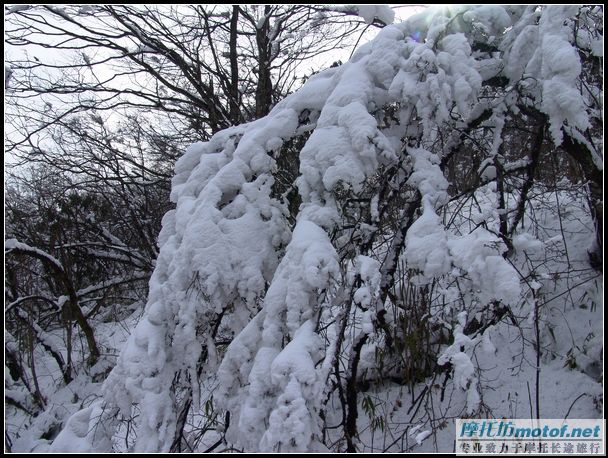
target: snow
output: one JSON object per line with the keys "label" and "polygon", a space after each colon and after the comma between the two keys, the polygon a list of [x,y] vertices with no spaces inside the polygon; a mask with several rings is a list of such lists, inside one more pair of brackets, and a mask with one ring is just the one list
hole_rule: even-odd
{"label": "snow", "polygon": [[370,204],[370,208],[371,218],[372,222],[377,222],[379,221],[379,217],[380,215],[378,207],[379,199],[379,195],[375,194],[372,198]]}
{"label": "snow", "polygon": [[367,24],[371,24],[376,18],[388,25],[393,23],[395,17],[395,13],[389,6],[385,5],[358,5],[357,7],[358,13],[364,20]]}
{"label": "snow", "polygon": [[25,252],[33,253],[36,257],[44,259],[55,266],[55,267],[61,271],[63,271],[63,265],[56,258],[49,254],[39,249],[20,242],[15,239],[6,239],[5,242],[5,251],[17,250]]}
{"label": "snow", "polygon": [[585,131],[589,126],[589,119],[581,91],[576,82],[581,72],[580,56],[570,42],[569,28],[565,26],[577,10],[575,6],[557,6],[550,8],[544,8],[539,20],[537,12],[525,14],[523,24],[508,33],[505,41],[512,44],[506,53],[505,75],[515,82],[524,78],[534,78],[540,82],[540,87],[531,90],[541,111],[549,116],[551,137],[559,145],[563,138],[562,129],[566,126]]}
{"label": "snow", "polygon": [[[476,69],[479,65],[472,55],[470,44],[462,32],[445,36],[440,40],[437,53],[433,41],[422,42],[422,37],[408,40],[408,56],[397,76],[390,84],[389,92],[392,96],[402,98],[415,105],[424,127],[425,139],[432,141],[438,125],[451,121],[450,112],[454,103],[462,118],[468,118],[477,100],[477,94],[481,87],[481,77]],[[438,36],[448,24],[442,21],[437,30]],[[410,32],[406,30],[405,35],[410,36]]]}
{"label": "snow", "polygon": [[[312,222],[299,219],[283,259],[277,269],[265,298],[263,308],[242,334],[255,349],[255,357],[249,348],[243,356],[241,338],[237,337],[230,345],[218,371],[221,388],[220,401],[227,407],[231,407],[238,429],[231,433],[236,443],[255,450],[306,450],[314,440],[312,434],[319,432],[313,426],[319,420],[308,410],[302,410],[302,405],[312,405],[315,401],[317,375],[315,365],[322,355],[319,339],[314,330],[314,316],[319,312],[312,299],[318,291],[326,289],[339,272],[335,251],[323,230]],[[284,422],[279,420],[292,410],[301,420],[290,425],[287,431]],[[244,356],[249,362],[253,355],[253,364],[248,364],[237,373],[229,368],[241,365]],[[264,429],[264,418],[273,418],[268,428]],[[280,349],[285,337],[292,338],[288,345]],[[239,437],[238,430],[249,431],[247,437]],[[309,267],[302,270],[301,263]],[[307,412],[306,418],[302,417],[303,412]],[[303,420],[307,426],[302,426]]]}
{"label": "snow", "polygon": [[482,339],[482,350],[485,354],[490,355],[496,355],[497,351],[496,347],[494,345],[491,340],[491,334],[494,327],[490,325],[483,334]]}
{"label": "snow", "polygon": [[[364,179],[375,171],[380,163],[394,160],[395,154],[392,146],[388,140],[378,129],[377,122],[367,111],[368,100],[372,95],[372,75],[368,75],[366,68],[369,60],[378,58],[373,51],[369,57],[363,59],[353,66],[344,67],[340,75],[341,84],[331,92],[321,113],[315,130],[300,153],[300,167],[301,175],[297,181],[300,192],[304,199],[314,202],[321,198],[333,200],[331,193],[338,185],[351,186],[355,191],[359,190]],[[325,216],[308,214],[308,217],[320,224],[325,225],[332,223]]]}
{"label": "snow", "polygon": [[395,12],[387,5],[352,5],[336,6],[332,5],[330,10],[349,13],[353,12],[363,19],[366,24],[372,24],[377,19],[387,25],[392,24],[395,18]]}
{"label": "snow", "polygon": [[504,8],[497,8],[492,5],[474,7],[464,13],[463,18],[465,21],[473,23],[478,26],[482,26],[490,35],[495,35],[503,31],[511,25],[511,17]]}
{"label": "snow", "polygon": [[429,279],[447,273],[451,267],[451,261],[448,249],[448,242],[447,237],[440,220],[428,199],[425,198],[423,214],[413,224],[409,230],[406,237],[406,247],[404,251],[403,257],[411,268],[420,270],[424,278]]}
{"label": "snow", "polygon": [[298,222],[285,255],[274,277],[265,299],[265,306],[269,314],[267,320],[274,319],[286,308],[286,326],[290,337],[294,336],[302,323],[310,319],[314,310],[311,301],[311,293],[322,290],[334,279],[339,276],[339,269],[337,261],[337,255],[326,234],[322,229],[310,221],[303,220]]}
{"label": "snow", "polygon": [[523,252],[536,253],[542,252],[544,248],[543,242],[537,239],[531,234],[526,232],[523,232],[516,235],[513,239],[513,244],[516,250]]}
{"label": "snow", "polygon": [[457,235],[445,230],[443,223],[435,211],[435,206],[447,203],[447,182],[436,163],[436,157],[423,150],[409,150],[414,161],[412,173],[407,183],[418,188],[422,197],[423,213],[411,226],[406,236],[405,250],[402,257],[410,267],[419,271],[420,275],[411,279],[424,283],[448,273],[454,266],[467,273],[468,279],[463,283],[469,283],[471,291],[482,302],[490,302],[494,300],[500,300],[506,303],[515,304],[519,301],[520,289],[518,275],[514,268],[500,255],[507,249],[500,239],[483,228],[477,228],[467,234]]}
{"label": "snow", "polygon": [[432,433],[432,431],[430,430],[426,430],[416,434],[414,441],[415,440],[417,444],[417,445],[421,445],[424,440],[429,437]]}
{"label": "snow", "polygon": [[268,17],[267,16],[263,16],[259,18],[256,24],[256,29],[261,30],[268,19]]}
{"label": "snow", "polygon": [[549,115],[551,122],[550,132],[556,142],[560,143],[562,138],[561,129],[565,121],[570,126],[576,127],[583,131],[588,128],[589,124],[584,104],[575,83],[581,71],[581,64],[576,51],[567,40],[558,35],[544,34],[541,40],[541,67],[540,71],[543,81],[543,95],[542,110]]}
{"label": "snow", "polygon": [[[387,244],[395,229],[382,227],[380,191],[375,184],[386,170],[399,169],[390,185],[407,185],[400,198],[420,201],[420,208],[406,234],[402,256],[404,288],[432,290],[423,319],[447,334],[437,345],[437,365],[449,368],[445,381],[410,382],[412,402],[394,416],[397,425],[418,423],[411,436],[419,450],[451,450],[452,427],[438,428],[427,419],[485,414],[488,405],[495,416],[529,415],[521,381],[532,381],[540,369],[543,409],[558,419],[566,402],[584,392],[590,396],[574,407],[571,415],[595,415],[592,398],[602,393],[597,381],[601,355],[601,299],[590,285],[573,288],[550,275],[560,269],[566,247],[574,267],[584,266],[591,228],[580,196],[565,196],[575,216],[567,222],[567,238],[550,210],[559,204],[540,190],[529,203],[522,230],[514,234],[512,254],[499,236],[499,214],[509,215],[509,208],[498,208],[495,161],[499,154],[507,112],[518,103],[527,103],[549,116],[552,142],[560,144],[564,130],[580,137],[589,124],[587,109],[579,87],[582,64],[565,25],[577,7],[498,7],[457,6],[452,12],[477,33],[493,36],[498,50],[487,56],[472,51],[472,38],[440,7],[383,29],[375,40],[359,48],[348,63],[311,77],[301,89],[276,105],[267,117],[216,133],[209,141],[192,144],[176,164],[171,193],[175,208],[165,215],[159,240],[160,250],[143,316],[134,328],[102,390],[105,403],[135,421],[137,452],[167,452],[173,440],[177,419],[177,394],[191,389],[195,412],[203,394],[212,395],[217,410],[232,412],[226,439],[233,446],[255,452],[302,452],[323,450],[321,406],[330,392],[332,369],[345,370],[344,356],[363,335],[371,341],[363,348],[361,370],[374,369],[364,360],[385,342],[376,329],[377,311],[385,310],[392,326],[400,317],[394,297],[380,304],[380,285],[392,259]],[[491,110],[486,156],[477,171],[484,184],[468,197],[451,201],[445,172],[441,167],[445,131],[458,134],[486,109]],[[293,225],[285,201],[273,193],[276,156],[285,143],[312,130],[299,154],[300,168],[296,182],[302,203]],[[93,451],[110,447],[103,437],[90,436],[101,403],[62,416],[65,425],[52,450]],[[559,299],[561,305],[544,309],[546,353],[539,370],[531,344],[522,349],[512,342],[534,342],[535,304]],[[365,22],[392,22],[394,14],[387,6],[355,5]],[[492,76],[507,76],[511,88],[489,100],[481,81]],[[386,231],[365,254],[351,242],[351,236]],[[416,417],[414,395],[424,389],[440,400]],[[342,194],[358,197],[371,219],[365,222],[339,199]],[[482,331],[464,333],[473,320],[489,320],[504,307],[510,313]],[[399,122],[385,128],[379,113],[387,107],[398,107]],[[219,321],[228,346],[216,345],[213,325]],[[13,240],[7,240],[4,249],[37,250]],[[392,399],[402,387],[388,386],[379,394]],[[375,431],[359,419],[361,435],[374,438]],[[564,371],[564,360],[574,358],[579,371]],[[585,309],[563,302],[575,293]],[[341,323],[349,324],[344,343],[338,340]],[[514,87],[527,95],[516,102],[510,92]],[[360,232],[343,229],[355,217]],[[209,378],[215,388],[206,394],[201,384]],[[404,209],[398,208],[394,217],[401,225]],[[35,252],[61,267],[49,254]],[[210,357],[199,362],[205,349]],[[532,224],[531,215],[543,224]]]}
{"label": "snow", "polygon": [[14,13],[24,11],[26,11],[32,8],[32,6],[30,5],[14,5],[10,7],[9,7],[7,11],[9,13]]}
{"label": "snow", "polygon": [[496,236],[481,228],[469,234],[457,237],[447,242],[452,259],[454,265],[467,272],[470,279],[472,290],[479,291],[476,295],[482,303],[488,303],[494,300],[499,300],[505,303],[514,305],[518,303],[521,289],[518,275],[514,268],[500,255],[506,249],[502,243]]}
{"label": "snow", "polygon": [[411,148],[407,150],[413,162],[413,171],[407,181],[407,184],[418,189],[420,193],[426,201],[434,206],[439,206],[445,203],[448,197],[447,194],[448,183],[441,170],[438,165],[440,159],[434,154],[421,148]]}
{"label": "snow", "polygon": [[603,51],[604,47],[603,42],[603,37],[599,39],[594,39],[590,44],[591,50],[593,55],[597,57],[603,57]]}
{"label": "snow", "polygon": [[467,312],[460,312],[458,316],[458,324],[454,330],[454,343],[446,349],[442,355],[438,358],[438,365],[444,365],[450,362],[453,366],[453,377],[455,385],[467,393],[466,398],[466,409],[467,414],[471,415],[475,414],[479,406],[480,399],[478,391],[478,387],[475,368],[467,351],[470,351],[475,342],[463,333],[464,327],[466,323]]}
{"label": "snow", "polygon": [[67,421],[65,426],[49,448],[49,452],[54,453],[97,453],[106,451],[112,448],[110,443],[107,434],[98,434],[103,427],[96,424],[103,414],[103,409],[102,402],[100,401],[93,404],[89,407],[78,411],[71,416]]}
{"label": "snow", "polygon": [[270,369],[270,375],[273,385],[279,388],[281,393],[276,402],[276,406],[270,414],[269,419],[270,423],[260,442],[260,450],[271,450],[300,452],[310,450],[314,434],[320,433],[315,425],[316,419],[311,417],[309,405],[314,401],[315,387],[318,377],[315,368],[315,360],[319,359],[321,353],[322,343],[314,331],[314,322],[308,320],[297,332],[293,339],[272,362]]}
{"label": "snow", "polygon": [[[142,403],[142,415],[151,415],[152,421],[141,423],[146,432],[140,435],[141,450],[151,450],[167,442],[175,421],[171,407],[170,382],[175,371],[184,368],[190,371],[196,366],[202,347],[196,340],[198,317],[222,312],[222,305],[235,301],[252,310],[255,302],[273,276],[278,264],[278,253],[290,238],[284,206],[271,196],[273,160],[266,149],[269,141],[274,148],[277,138],[289,138],[295,134],[298,123],[298,113],[286,99],[280,110],[276,110],[267,118],[222,132],[207,143],[193,145],[177,163],[171,198],[177,204],[176,209],[165,217],[159,239],[163,242],[155,271],[150,281],[150,295],[144,316],[131,337],[104,389],[109,400],[126,408],[134,402]],[[315,231],[313,226],[302,223],[301,237],[297,237],[291,247],[307,260],[318,259],[318,268],[311,267],[299,278],[312,288],[320,285],[333,270],[327,249],[317,249],[311,239],[309,247],[303,246],[307,230]],[[269,295],[278,294],[294,298],[288,317],[288,325],[295,330],[296,322],[308,313],[298,301],[304,293],[295,289],[280,289],[278,285],[269,290]],[[173,341],[170,353],[163,350],[167,337]],[[145,427],[157,423],[165,424],[166,428]],[[168,322],[168,316],[176,316],[176,322]]]}
{"label": "snow", "polygon": [[263,450],[271,450],[275,449],[281,452],[303,452],[309,449],[310,438],[312,435],[312,429],[309,418],[309,413],[300,390],[300,385],[293,374],[289,383],[277,402],[279,406],[271,412],[269,419],[269,427],[263,437],[260,445]]}
{"label": "snow", "polygon": [[94,13],[95,11],[94,7],[93,7],[90,5],[83,5],[85,6],[81,6],[78,11],[79,14],[85,14],[83,15]]}
{"label": "snow", "polygon": [[[117,412],[100,398],[100,384],[91,379],[96,376],[97,371],[112,367],[115,363],[116,358],[127,337],[129,331],[135,326],[139,312],[118,323],[96,323],[95,334],[99,347],[106,350],[95,367],[89,368],[87,373],[76,370],[73,374],[74,380],[67,386],[58,385],[58,381],[61,377],[53,357],[46,352],[39,352],[36,356],[36,364],[39,371],[38,380],[43,394],[47,399],[48,407],[33,419],[27,422],[27,434],[15,435],[17,439],[13,441],[12,450],[20,452],[48,452],[52,450],[58,452],[72,452],[76,449],[91,452],[109,452],[113,449],[117,425],[114,420]],[[52,330],[48,336],[58,347],[63,338]],[[8,385],[12,391],[18,392],[21,384]],[[74,347],[74,361],[83,355]],[[52,432],[62,425],[66,426],[69,421],[69,426],[53,434]],[[16,421],[19,417],[9,419],[7,426]],[[65,355],[65,349],[57,348],[61,354]],[[42,439],[42,435],[50,435],[50,439]],[[36,406],[30,406],[34,411]]]}

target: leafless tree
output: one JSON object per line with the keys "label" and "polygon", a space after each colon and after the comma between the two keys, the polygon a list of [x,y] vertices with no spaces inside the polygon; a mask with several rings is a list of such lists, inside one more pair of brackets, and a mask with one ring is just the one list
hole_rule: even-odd
{"label": "leafless tree", "polygon": [[[13,122],[14,132],[8,140],[7,150],[12,152],[24,145],[32,146],[35,137],[48,127],[76,113],[91,110],[115,112],[120,106],[169,115],[182,131],[193,133],[200,139],[228,126],[265,115],[274,103],[297,86],[302,66],[321,54],[353,44],[349,40],[363,24],[354,11],[336,12],[327,7],[294,5],[238,6],[197,5],[189,6],[70,6],[62,7],[47,5],[16,10],[7,16],[7,45],[12,49],[7,60],[9,71],[9,111],[20,120]],[[33,112],[34,105],[41,107]],[[376,20],[375,25],[384,25]]]}

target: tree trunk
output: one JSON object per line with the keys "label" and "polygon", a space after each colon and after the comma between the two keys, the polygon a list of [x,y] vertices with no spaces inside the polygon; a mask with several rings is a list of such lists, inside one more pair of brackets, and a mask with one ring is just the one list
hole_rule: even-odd
{"label": "tree trunk", "polygon": [[589,192],[589,203],[590,209],[596,228],[596,245],[591,253],[589,253],[591,265],[598,271],[602,271],[603,247],[603,176],[602,172],[595,163],[592,156],[592,152],[584,145],[565,133],[563,144],[565,150],[580,166],[584,177],[588,184]]}
{"label": "tree trunk", "polygon": [[[269,19],[265,19],[263,26],[257,30],[256,38],[259,56],[258,59],[258,84],[256,90],[256,118],[260,118],[269,113],[272,102],[272,84],[270,68],[271,48],[272,44],[270,40],[269,33],[270,28]],[[270,6],[266,5],[264,11],[265,15],[270,14]]]}

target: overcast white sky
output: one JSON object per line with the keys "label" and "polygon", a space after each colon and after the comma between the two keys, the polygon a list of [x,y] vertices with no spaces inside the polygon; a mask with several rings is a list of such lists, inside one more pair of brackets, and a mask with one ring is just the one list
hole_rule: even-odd
{"label": "overcast white sky", "polygon": [[[31,58],[38,58],[42,61],[59,64],[66,64],[70,62],[74,59],[74,55],[71,53],[36,47],[30,49],[18,48],[13,48],[9,46],[5,46],[5,62],[8,55],[14,58],[20,55],[26,51]],[[321,56],[305,65],[301,69],[302,74],[328,67],[334,62],[338,60],[346,62],[352,53],[348,50],[338,50],[333,53],[329,53]],[[424,10],[427,6],[421,4],[417,5],[411,5],[395,4],[391,6],[395,13],[395,22],[400,22],[404,20],[408,17]],[[357,45],[360,46],[368,42],[374,38],[381,29],[369,25],[361,36],[357,36],[353,39],[358,39]],[[95,66],[95,73],[101,80],[111,77],[114,73],[113,69],[109,66]],[[7,126],[5,124],[5,135],[10,135],[10,127],[6,130]],[[110,116],[110,113],[105,113],[104,118]],[[88,18],[84,16],[80,19],[86,21]],[[95,56],[90,55],[89,57],[96,61]],[[5,154],[5,166],[7,163],[7,158]],[[126,80],[124,84],[130,84]]]}

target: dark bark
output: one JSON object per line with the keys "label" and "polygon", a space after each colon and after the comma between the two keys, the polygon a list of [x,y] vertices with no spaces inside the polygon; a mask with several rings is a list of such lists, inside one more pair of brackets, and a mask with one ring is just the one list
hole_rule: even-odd
{"label": "dark bark", "polygon": [[[270,28],[269,19],[265,19],[263,26],[257,30],[256,39],[258,50],[258,83],[256,89],[256,117],[260,118],[269,113],[272,102],[272,97],[271,62],[271,41],[269,35]],[[267,17],[270,12],[270,6],[266,4],[264,12]]]}
{"label": "dark bark", "polygon": [[541,124],[538,129],[535,139],[529,154],[530,161],[526,167],[526,178],[522,188],[517,208],[517,211],[513,220],[512,225],[508,233],[509,238],[511,238],[516,230],[517,226],[524,216],[526,203],[529,192],[534,184],[536,172],[541,154],[541,150],[545,136],[545,124]]}
{"label": "dark bark", "polygon": [[230,25],[229,55],[230,63],[230,86],[228,95],[229,97],[229,103],[230,119],[234,125],[241,123],[239,87],[238,53],[237,48],[238,30],[239,10],[239,6],[235,5],[233,7]]}
{"label": "dark bark", "polygon": [[46,265],[49,269],[53,271],[58,281],[64,288],[68,295],[69,300],[67,301],[69,315],[76,320],[85,336],[89,350],[89,366],[93,366],[97,361],[100,355],[95,339],[93,330],[84,315],[80,307],[76,291],[67,273],[64,269],[52,262],[46,257],[34,251],[26,250],[19,248],[14,248],[9,251],[21,254],[27,255],[38,259]]}
{"label": "dark bark", "polygon": [[357,426],[358,410],[358,403],[357,396],[358,392],[357,383],[357,373],[361,350],[368,338],[368,334],[361,334],[352,351],[352,358],[349,365],[349,374],[346,385],[345,395],[346,399],[347,411],[344,430],[347,443],[347,448],[346,452],[351,453],[357,452],[353,439],[358,436]]}

